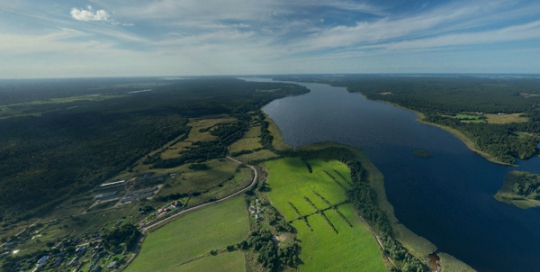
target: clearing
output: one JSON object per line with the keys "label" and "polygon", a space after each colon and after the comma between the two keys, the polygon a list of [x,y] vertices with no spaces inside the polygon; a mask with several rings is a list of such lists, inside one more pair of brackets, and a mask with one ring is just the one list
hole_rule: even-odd
{"label": "clearing", "polygon": [[501,113],[499,114],[485,114],[486,119],[487,117],[487,122],[491,124],[499,124],[516,123],[520,123],[527,122],[530,120],[526,117],[521,117],[522,113],[518,113],[508,114]]}

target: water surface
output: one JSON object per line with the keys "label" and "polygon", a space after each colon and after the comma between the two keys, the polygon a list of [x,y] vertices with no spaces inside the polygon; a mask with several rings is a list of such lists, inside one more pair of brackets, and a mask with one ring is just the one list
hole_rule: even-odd
{"label": "water surface", "polygon": [[[540,209],[524,210],[495,201],[492,197],[501,186],[505,174],[517,168],[498,165],[490,162],[468,149],[460,140],[442,129],[417,122],[414,113],[380,102],[368,100],[356,93],[348,93],[345,88],[311,83],[297,83],[311,89],[309,94],[275,100],[263,108],[281,129],[285,142],[294,146],[329,140],[360,147],[365,150],[370,159],[385,176],[385,186],[389,202],[394,205],[396,217],[415,233],[428,239],[442,251],[453,255],[480,271],[538,271],[540,267]],[[528,161],[519,161],[519,169],[540,173],[540,160],[536,158]],[[414,157],[413,152],[420,149],[434,153],[431,158]]]}

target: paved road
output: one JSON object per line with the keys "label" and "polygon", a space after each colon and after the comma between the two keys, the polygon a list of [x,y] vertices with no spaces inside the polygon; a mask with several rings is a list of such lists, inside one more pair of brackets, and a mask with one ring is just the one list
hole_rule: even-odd
{"label": "paved road", "polygon": [[[144,227],[141,230],[143,233],[147,231],[176,217],[189,212],[211,205],[227,200],[236,196],[242,193],[251,188],[253,184],[257,181],[258,176],[258,172],[254,166],[249,165],[245,164],[254,171],[254,175],[253,180],[249,185],[242,189],[230,195],[215,201],[202,204],[187,209],[174,214],[171,216],[164,219],[160,221]],[[227,156],[227,160],[228,159],[237,163],[241,164],[243,163],[229,156]]]}

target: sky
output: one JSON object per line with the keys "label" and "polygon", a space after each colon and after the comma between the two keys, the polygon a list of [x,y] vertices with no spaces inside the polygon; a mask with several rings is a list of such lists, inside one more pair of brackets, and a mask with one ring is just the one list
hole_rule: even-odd
{"label": "sky", "polygon": [[38,78],[144,76],[229,75],[337,73],[540,73],[540,0],[432,0],[369,0],[363,1],[341,0],[74,0],[0,0],[0,78]]}

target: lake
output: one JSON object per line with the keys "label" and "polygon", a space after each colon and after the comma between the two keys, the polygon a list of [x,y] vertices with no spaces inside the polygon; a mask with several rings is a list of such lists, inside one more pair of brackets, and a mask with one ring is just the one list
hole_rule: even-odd
{"label": "lake", "polygon": [[[370,159],[385,176],[385,184],[388,200],[394,206],[396,217],[406,226],[417,234],[426,238],[436,245],[440,251],[453,255],[480,271],[539,271],[540,264],[540,232],[536,229],[540,224],[540,209],[524,210],[495,201],[492,197],[501,186],[506,172],[517,169],[540,173],[540,158],[534,158],[528,161],[519,161],[520,168],[498,165],[490,162],[470,150],[458,139],[442,129],[417,122],[415,113],[384,103],[365,99],[360,94],[347,92],[345,88],[311,83],[294,83],[308,87],[312,91],[304,95],[275,100],[263,108],[281,129],[285,141],[290,145],[299,146],[324,141],[334,141],[360,147],[366,152]],[[414,150],[427,150],[434,155],[427,158],[413,156]],[[265,79],[250,78],[254,81],[269,81]]]}

